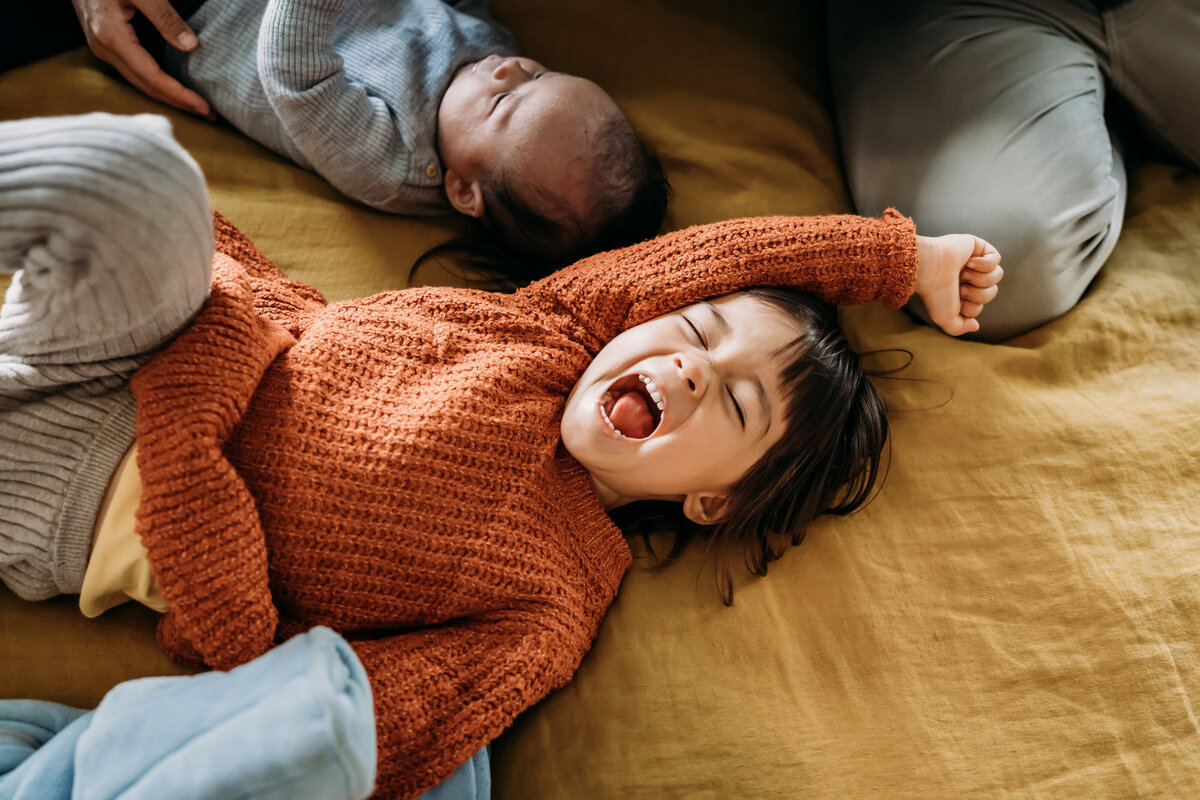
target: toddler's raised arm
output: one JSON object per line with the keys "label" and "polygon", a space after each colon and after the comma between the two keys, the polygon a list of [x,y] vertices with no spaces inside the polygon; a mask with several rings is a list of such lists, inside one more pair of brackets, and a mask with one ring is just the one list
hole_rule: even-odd
{"label": "toddler's raised arm", "polygon": [[[789,285],[841,306],[877,302],[898,309],[916,292],[938,311],[933,320],[954,336],[974,329],[979,309],[995,295],[995,284],[1000,277],[998,252],[974,236],[926,238],[917,236],[912,221],[890,208],[879,220],[849,215],[741,219],[692,227],[632,247],[593,256],[524,289],[525,299],[557,314],[565,311],[584,335],[600,346],[623,330],[698,301],[756,285]],[[923,255],[926,259],[918,275],[918,263]]]}
{"label": "toddler's raised arm", "polygon": [[741,219],[687,228],[626,249],[603,253],[584,260],[522,290],[530,301],[556,312],[566,311],[580,330],[601,345],[621,331],[700,300],[757,285],[790,285],[834,303],[849,305],[875,301],[897,309],[909,299],[916,282],[918,243],[912,222],[892,209],[879,220],[848,215],[813,217],[784,217]]}

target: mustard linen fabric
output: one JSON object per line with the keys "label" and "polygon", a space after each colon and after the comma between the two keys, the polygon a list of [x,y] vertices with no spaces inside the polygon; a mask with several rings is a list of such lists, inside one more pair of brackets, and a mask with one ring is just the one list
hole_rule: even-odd
{"label": "mustard linen fabric", "polygon": [[[943,797],[1104,798],[1200,796],[1200,499],[1200,176],[1153,163],[1134,174],[1126,232],[1084,302],[1064,318],[1001,346],[954,341],[886,308],[856,309],[844,318],[861,350],[908,349],[914,363],[897,378],[879,382],[894,411],[891,470],[875,502],[853,518],[823,521],[763,579],[739,579],[734,608],[720,605],[703,551],[660,573],[635,566],[575,681],[526,714],[496,745],[495,796],[501,800]],[[493,10],[532,57],[601,82],[659,150],[676,189],[668,227],[766,213],[814,214],[849,211],[823,85],[821,15],[813,2],[495,0]],[[405,285],[413,257],[458,229],[456,221],[393,218],[346,202],[324,183],[221,126],[165,111],[209,178],[213,203],[289,273],[338,299]],[[119,679],[173,671],[153,646],[153,612],[127,604],[92,622],[80,617],[74,598],[28,605],[0,589],[0,694],[91,705]],[[117,80],[84,50],[0,75],[0,116],[165,110]],[[454,280],[432,266],[417,274],[422,283]],[[868,363],[892,367],[903,357],[885,352]]]}

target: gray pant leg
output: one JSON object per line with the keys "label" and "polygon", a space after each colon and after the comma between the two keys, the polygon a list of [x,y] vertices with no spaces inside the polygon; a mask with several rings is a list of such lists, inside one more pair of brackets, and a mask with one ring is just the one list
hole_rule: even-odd
{"label": "gray pant leg", "polygon": [[1138,114],[1143,125],[1152,136],[1196,168],[1200,168],[1200,0],[1130,0],[1103,15],[1113,89],[1129,101]]}
{"label": "gray pant leg", "polygon": [[95,516],[115,468],[134,440],[134,401],[127,388],[130,375],[193,316],[208,295],[214,242],[205,186],[197,165],[170,136],[169,124],[161,117],[120,117],[98,114],[77,117],[45,118],[0,124],[0,270],[14,274],[0,314],[0,578],[20,596],[30,600],[80,591]]}
{"label": "gray pant leg", "polygon": [[1098,11],[1084,0],[1047,0],[1043,2],[940,0],[923,2],[831,1],[829,5],[831,74],[850,189],[860,212],[875,215],[891,204],[914,218],[921,234],[974,233],[992,242],[1002,254],[1006,275],[999,296],[982,312],[979,338],[1001,341],[1066,313],[1081,296],[1111,251],[1119,235],[1125,203],[1125,173],[1104,119],[1104,38]]}

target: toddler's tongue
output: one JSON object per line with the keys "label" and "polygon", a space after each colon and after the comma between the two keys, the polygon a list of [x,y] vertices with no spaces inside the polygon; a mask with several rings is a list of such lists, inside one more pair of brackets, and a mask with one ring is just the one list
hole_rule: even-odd
{"label": "toddler's tongue", "polygon": [[618,398],[608,416],[614,427],[624,436],[635,439],[646,438],[654,430],[654,421],[646,400],[642,395],[635,391],[629,391]]}

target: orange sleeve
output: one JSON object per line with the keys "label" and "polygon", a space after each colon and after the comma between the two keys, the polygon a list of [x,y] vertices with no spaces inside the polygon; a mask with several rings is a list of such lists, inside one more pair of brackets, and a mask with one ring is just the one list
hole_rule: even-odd
{"label": "orange sleeve", "polygon": [[758,285],[785,285],[809,292],[830,303],[845,305],[878,302],[897,309],[910,298],[915,283],[918,251],[914,223],[892,208],[879,219],[845,215],[810,217],[777,217],[742,219],[693,227],[624,249],[606,252],[583,260],[518,292],[521,300],[547,313],[564,315],[601,345],[623,330],[701,300]]}
{"label": "orange sleeve", "polygon": [[[262,375],[275,357],[295,341],[283,327],[257,314],[248,276],[229,257],[219,254],[214,261],[213,291],[199,315],[164,351],[135,373],[130,386],[139,406],[137,418],[138,468],[144,489],[134,522],[170,610],[159,623],[159,639],[169,656],[180,662],[228,669],[264,653],[272,644],[278,617],[269,589],[266,544],[253,497],[232,465],[226,459],[222,449],[239,422]],[[227,368],[213,371],[208,354],[217,349]]]}
{"label": "orange sleeve", "polygon": [[255,311],[263,317],[281,325],[294,336],[298,336],[303,316],[324,307],[326,303],[324,296],[314,288],[288,277],[239,230],[219,212],[213,211],[213,221],[216,252],[233,260],[248,277],[253,291]]}
{"label": "orange sleeve", "polygon": [[351,642],[370,678],[376,715],[378,762],[376,800],[409,800],[446,779],[455,769],[502,732],[522,712],[554,690],[568,682],[590,645],[591,636],[569,631],[509,613],[505,619],[479,620],[415,631],[385,638]]}

